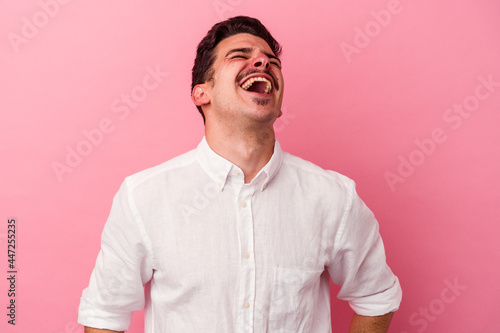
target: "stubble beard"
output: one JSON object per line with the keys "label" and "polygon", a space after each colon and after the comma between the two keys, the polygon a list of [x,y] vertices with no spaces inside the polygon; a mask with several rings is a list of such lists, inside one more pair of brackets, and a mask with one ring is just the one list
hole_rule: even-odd
{"label": "stubble beard", "polygon": [[259,106],[264,106],[268,105],[271,101],[270,99],[253,98],[253,101]]}

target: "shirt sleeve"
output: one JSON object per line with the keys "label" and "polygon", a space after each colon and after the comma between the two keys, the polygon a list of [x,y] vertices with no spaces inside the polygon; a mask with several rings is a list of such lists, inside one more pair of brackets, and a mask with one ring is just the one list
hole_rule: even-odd
{"label": "shirt sleeve", "polygon": [[98,255],[95,267],[91,275],[89,286],[83,291],[79,308],[78,322],[83,325],[91,327],[121,331],[129,328],[133,311],[141,310],[145,305],[144,285],[152,278],[151,252],[148,245],[146,233],[128,190],[126,180],[114,198],[110,214],[103,231],[101,239],[101,249]]}
{"label": "shirt sleeve", "polygon": [[402,291],[398,279],[387,266],[384,246],[379,231],[379,225],[373,214],[359,197],[356,192],[354,182],[351,181],[349,195],[338,234],[339,244],[334,246],[334,253],[332,263],[327,267],[334,283],[341,286],[337,298],[348,301],[350,306],[357,314],[367,316],[376,316],[395,311],[399,308],[402,297]]}

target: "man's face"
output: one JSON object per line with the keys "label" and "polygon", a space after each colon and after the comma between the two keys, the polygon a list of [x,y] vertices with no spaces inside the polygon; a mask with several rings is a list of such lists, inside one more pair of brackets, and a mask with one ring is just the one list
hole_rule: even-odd
{"label": "man's face", "polygon": [[212,81],[205,83],[210,100],[206,114],[208,118],[214,116],[221,120],[260,122],[274,122],[281,114],[281,106],[283,95],[283,77],[281,71],[281,62],[275,56],[268,44],[261,38],[248,34],[238,34],[227,38],[220,42],[215,50],[216,58],[213,65],[214,72]]}

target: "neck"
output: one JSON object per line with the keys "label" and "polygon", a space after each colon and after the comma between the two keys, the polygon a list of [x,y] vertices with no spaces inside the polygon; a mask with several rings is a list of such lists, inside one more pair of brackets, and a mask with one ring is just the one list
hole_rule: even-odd
{"label": "neck", "polygon": [[226,127],[220,126],[211,122],[207,121],[205,128],[205,134],[207,142],[213,151],[231,162],[237,166],[243,171],[245,178],[245,183],[249,183],[268,162],[273,155],[275,136],[272,124],[261,125],[254,128],[231,129]]}

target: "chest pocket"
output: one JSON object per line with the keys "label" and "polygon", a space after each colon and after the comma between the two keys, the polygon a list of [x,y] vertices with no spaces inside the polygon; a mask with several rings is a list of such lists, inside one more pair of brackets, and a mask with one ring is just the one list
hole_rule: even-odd
{"label": "chest pocket", "polygon": [[319,287],[321,271],[307,271],[278,267],[274,267],[274,274],[273,287],[270,308],[268,333],[291,333],[308,332],[312,323],[314,306],[313,301]]}

